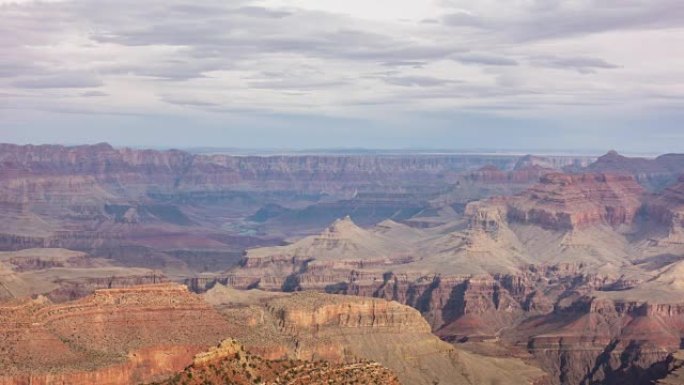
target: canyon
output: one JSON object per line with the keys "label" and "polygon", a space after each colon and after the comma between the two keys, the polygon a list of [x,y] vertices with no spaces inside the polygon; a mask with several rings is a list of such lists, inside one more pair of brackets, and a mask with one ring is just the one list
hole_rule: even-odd
{"label": "canyon", "polygon": [[654,158],[630,158],[611,152],[601,157],[452,154],[341,154],[245,156],[115,148],[103,144],[77,147],[0,145],[0,315],[3,319],[0,384],[45,384],[212,383],[231,375],[238,384],[256,379],[278,383],[286,376],[293,383],[348,381],[412,384],[508,384],[561,385],[677,383],[683,364],[680,351],[684,334],[684,190],[682,155],[670,154]]}
{"label": "canyon", "polygon": [[[165,283],[114,289],[100,289],[78,300],[54,304],[44,297],[4,303],[0,308],[0,340],[2,347],[0,385],[35,384],[99,384],[178,383],[178,378],[202,378],[210,367],[212,375],[222,378],[216,367],[221,367],[239,383],[259,377],[275,383],[277,377],[304,384],[313,378],[320,383],[333,378],[374,380],[380,383],[432,384],[431,378],[454,379],[463,384],[477,384],[482,379],[519,375],[528,383],[546,374],[518,359],[495,359],[460,350],[430,334],[430,328],[415,309],[387,300],[312,293],[277,295],[266,293],[241,293],[228,288],[215,288],[203,298],[190,292],[183,285]],[[487,373],[486,365],[494,365],[501,370],[496,373]],[[388,338],[392,343],[381,343]]]}
{"label": "canyon", "polygon": [[[551,377],[551,384],[644,384],[662,377],[674,368],[672,356],[680,347],[682,338],[681,263],[684,247],[680,237],[683,183],[675,184],[658,193],[647,192],[634,176],[590,173],[578,174],[549,173],[541,177],[539,183],[513,196],[492,198],[470,203],[461,218],[430,228],[415,228],[389,220],[367,229],[355,225],[350,216],[336,221],[318,235],[306,237],[292,244],[248,250],[241,264],[216,277],[215,281],[239,288],[290,291],[317,291],[392,299],[419,309],[439,337],[459,344],[496,340],[501,347],[526,350]],[[189,286],[200,291],[214,283],[207,281],[188,281]]]}

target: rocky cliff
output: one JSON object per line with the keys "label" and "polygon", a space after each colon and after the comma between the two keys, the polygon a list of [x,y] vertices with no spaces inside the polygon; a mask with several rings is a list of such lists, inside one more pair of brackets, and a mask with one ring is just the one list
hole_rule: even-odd
{"label": "rocky cliff", "polygon": [[44,295],[54,302],[62,302],[83,297],[98,289],[115,288],[123,288],[137,285],[159,283],[167,280],[164,275],[150,269],[129,267],[114,266],[110,260],[94,257],[83,252],[56,248],[38,248],[16,251],[0,252],[0,302],[7,299]]}
{"label": "rocky cliff", "polygon": [[[636,160],[610,153],[577,174],[550,172],[565,160],[490,156],[301,156],[245,157],[194,155],[183,152],[115,149],[107,145],[73,147],[0,145],[0,246],[5,249],[53,246],[89,251],[60,257],[9,253],[0,255],[0,288],[5,324],[2,368],[9,367],[3,383],[121,383],[153,380],[186,367],[194,354],[231,335],[264,359],[327,359],[332,367],[362,360],[379,361],[407,383],[456,379],[461,383],[505,383],[512,378],[538,379],[540,374],[520,360],[539,363],[550,375],[544,381],[560,385],[654,381],[678,368],[673,354],[681,342],[682,279],[684,182],[666,186],[680,169],[678,155]],[[260,299],[221,307],[221,316],[190,293],[167,286],[134,290],[127,286],[156,280],[156,268],[200,292],[227,284],[240,289],[260,288],[276,292],[312,291],[355,295],[360,298],[313,294],[259,294]],[[47,294],[51,300],[64,301],[106,286],[122,289],[101,291],[81,301],[56,304],[14,301],[18,295]],[[341,218],[320,230],[310,230],[331,215]],[[237,267],[233,266],[244,248],[249,248]],[[518,358],[512,361],[498,360],[507,354]],[[396,218],[374,225],[381,217]],[[354,223],[346,214],[363,218]],[[507,196],[480,200],[492,194]],[[453,344],[439,341],[430,331]],[[495,367],[505,376],[493,376]]]}
{"label": "rocky cliff", "polygon": [[662,379],[656,382],[657,385],[680,385],[684,384],[684,354],[681,350],[674,354],[673,355],[673,360],[672,364],[673,368],[664,379]]}
{"label": "rocky cliff", "polygon": [[570,229],[587,227],[600,223],[616,226],[632,224],[637,212],[642,204],[641,199],[644,193],[642,187],[631,176],[624,176],[601,174],[564,174],[555,173],[545,175],[541,178],[541,182],[530,189],[511,199],[508,205],[508,211],[509,219],[525,223],[533,223],[545,228],[562,229]]}
{"label": "rocky cliff", "polygon": [[100,290],[78,301],[55,305],[39,300],[10,303],[0,307],[2,351],[0,362],[3,369],[0,384],[6,385],[33,384],[130,384],[157,379],[182,369],[189,364],[195,354],[213,345],[229,334],[230,326],[209,306],[182,286],[162,284],[122,289]]}
{"label": "rocky cliff", "polygon": [[[471,385],[486,384],[514,376],[518,385],[530,384],[544,377],[544,372],[516,358],[491,357],[460,350],[430,334],[430,328],[417,311],[394,302],[378,299],[310,293],[287,295],[230,291],[207,294],[215,308],[181,286],[173,284],[159,284],[120,289],[105,289],[76,301],[53,305],[45,298],[5,302],[0,308],[0,364],[3,369],[0,385],[39,384],[125,384],[160,381],[167,383],[211,381],[228,372],[237,383],[243,380],[281,381],[286,378],[297,383],[326,383],[332,379],[356,379],[395,383],[397,375],[403,384],[432,384],[434,380],[441,383]],[[214,349],[209,348],[231,336],[244,343],[245,352],[232,341],[225,342]]]}
{"label": "rocky cliff", "polygon": [[611,151],[600,157],[594,163],[587,165],[586,170],[592,172],[597,172],[632,175],[641,183],[653,190],[659,190],[676,181],[684,169],[684,155],[680,154],[665,154],[654,158],[628,157],[621,155],[614,151]]}
{"label": "rocky cliff", "polygon": [[294,385],[355,384],[353,383],[399,385],[398,378],[387,369],[376,363],[368,362],[361,362],[345,364],[331,364],[325,361],[310,362],[290,359],[268,360],[249,352],[238,342],[232,339],[223,341],[220,345],[196,356],[192,365],[165,381],[157,382],[151,385],[170,385],[183,384],[192,385],[223,384],[230,380],[230,384],[243,385],[254,384],[275,385],[285,383]]}
{"label": "rocky cliff", "polygon": [[523,342],[542,364],[560,383],[575,384],[645,384],[667,375],[675,366],[672,354],[678,350],[681,342],[683,308],[681,304],[665,304],[629,301],[596,297],[582,297],[566,308],[559,308],[542,319],[531,320],[523,323],[517,331],[535,333]]}
{"label": "rocky cliff", "polygon": [[[645,192],[632,176],[596,174],[546,174],[540,183],[515,196],[490,199],[467,205],[462,218],[441,226],[423,229],[411,228],[391,221],[366,229],[354,225],[349,218],[336,222],[320,234],[287,245],[248,251],[242,265],[214,279],[241,288],[259,287],[269,290],[311,290],[385,298],[407,304],[420,311],[438,336],[456,343],[488,343],[492,340],[508,349],[526,348],[552,375],[552,383],[568,384],[591,383],[598,381],[654,380],[666,374],[680,337],[677,295],[684,287],[679,275],[683,248],[672,234],[678,223],[682,186],[676,185],[656,195]],[[601,295],[627,295],[606,301],[590,300]],[[559,334],[547,333],[557,329]]]}
{"label": "rocky cliff", "polygon": [[116,149],[107,144],[71,147],[48,145],[39,146],[2,144],[0,148],[0,162],[4,178],[13,179],[30,176],[83,175],[91,177],[98,181],[118,184],[132,195],[136,193],[147,194],[149,186],[161,191],[188,191],[255,186],[268,187],[272,190],[322,191],[330,193],[340,188],[353,189],[363,185],[392,181],[402,181],[406,184],[434,183],[436,177],[446,172],[461,171],[487,164],[495,164],[504,168],[511,168],[516,160],[515,156],[439,155],[398,156],[382,155],[360,156],[346,155],[261,156],[196,155],[176,150],[167,151]]}
{"label": "rocky cliff", "polygon": [[[204,259],[178,261],[176,253],[190,250],[197,253],[240,253],[247,247],[279,243],[277,239],[308,232],[335,218],[354,212],[361,224],[372,224],[387,218],[407,219],[428,208],[427,201],[444,192],[467,171],[490,163],[504,170],[511,170],[519,157],[503,155],[317,155],[261,156],[200,155],[176,150],[165,151],[120,149],[104,144],[70,147],[52,145],[24,146],[1,144],[0,151],[0,208],[5,216],[0,226],[0,249],[11,250],[33,247],[63,247],[109,255],[127,264],[148,263],[150,268],[206,270]],[[274,215],[266,209],[277,206],[284,208]],[[230,229],[231,239],[226,239],[224,229]],[[487,192],[472,191],[478,198]]]}
{"label": "rocky cliff", "polygon": [[680,243],[684,242],[684,177],[680,177],[679,182],[665,189],[659,194],[653,196],[646,204],[645,210],[650,220],[655,223],[665,225],[668,230],[668,237],[667,241],[671,242]]}
{"label": "rocky cliff", "polygon": [[492,165],[488,165],[473,171],[467,173],[465,179],[472,182],[493,183],[518,184],[527,184],[536,182],[544,175],[550,173],[559,172],[554,168],[543,167],[538,165],[521,166],[519,161],[513,170],[508,171],[504,171]]}
{"label": "rocky cliff", "polygon": [[[397,375],[402,384],[484,384],[516,378],[512,384],[529,384],[544,378],[544,373],[516,358],[501,359],[467,352],[442,341],[430,333],[430,327],[417,311],[393,301],[381,299],[343,296],[309,292],[303,292],[263,299],[260,305],[247,308],[230,306],[221,308],[226,317],[236,324],[250,325],[242,328],[239,338],[250,351],[259,352],[266,357],[276,358],[285,355],[295,358],[315,361],[321,359],[335,363],[351,363],[361,361],[376,361],[388,368]],[[227,290],[219,286],[208,293],[214,302],[231,301],[241,294],[233,290]]]}

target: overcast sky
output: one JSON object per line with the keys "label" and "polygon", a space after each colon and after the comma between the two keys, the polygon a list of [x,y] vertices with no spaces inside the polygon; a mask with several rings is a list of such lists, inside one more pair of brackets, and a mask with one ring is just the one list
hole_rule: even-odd
{"label": "overcast sky", "polygon": [[116,145],[189,147],[193,146],[311,148],[357,147],[372,148],[484,148],[569,150],[573,149],[659,152],[684,151],[684,0],[673,0],[239,0],[219,1],[141,0],[0,1],[0,142],[37,143],[88,143],[106,141]]}

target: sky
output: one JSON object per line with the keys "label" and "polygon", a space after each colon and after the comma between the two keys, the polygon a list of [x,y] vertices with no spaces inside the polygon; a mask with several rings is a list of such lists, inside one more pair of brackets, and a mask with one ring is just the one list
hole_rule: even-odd
{"label": "sky", "polygon": [[152,147],[331,148],[524,149],[645,152],[650,153],[684,152],[684,2],[678,0],[232,0],[228,1],[140,0],[0,1],[0,142],[80,144],[106,141],[119,146]]}

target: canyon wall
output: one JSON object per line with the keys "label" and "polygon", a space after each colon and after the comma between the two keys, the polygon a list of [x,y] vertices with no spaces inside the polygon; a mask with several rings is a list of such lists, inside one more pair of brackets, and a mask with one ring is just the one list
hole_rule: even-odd
{"label": "canyon wall", "polygon": [[[187,282],[193,289],[202,291],[219,281],[243,289],[258,287],[267,290],[293,291],[306,290],[384,298],[406,304],[420,311],[436,334],[451,343],[489,343],[493,341],[512,350],[525,349],[550,373],[552,384],[638,384],[664,377],[672,367],[672,353],[679,348],[682,322],[676,297],[684,285],[679,277],[682,243],[672,235],[678,231],[684,184],[675,185],[657,194],[646,192],[631,175],[549,173],[543,176],[540,183],[514,196],[488,199],[467,205],[463,218],[435,228],[419,229],[388,221],[372,228],[358,228],[348,217],[335,222],[319,235],[304,238],[289,245],[249,250],[240,266],[208,279]],[[621,295],[630,295],[640,300],[625,300]]]}
{"label": "canyon wall", "polygon": [[0,359],[3,372],[0,376],[0,385],[41,384],[100,384],[123,385],[159,379],[182,369],[190,363],[195,354],[215,344],[230,333],[230,326],[214,310],[182,286],[167,284],[160,284],[122,289],[99,290],[89,296],[77,301],[53,305],[42,299],[8,303],[0,307],[1,328],[0,333],[3,349]]}

